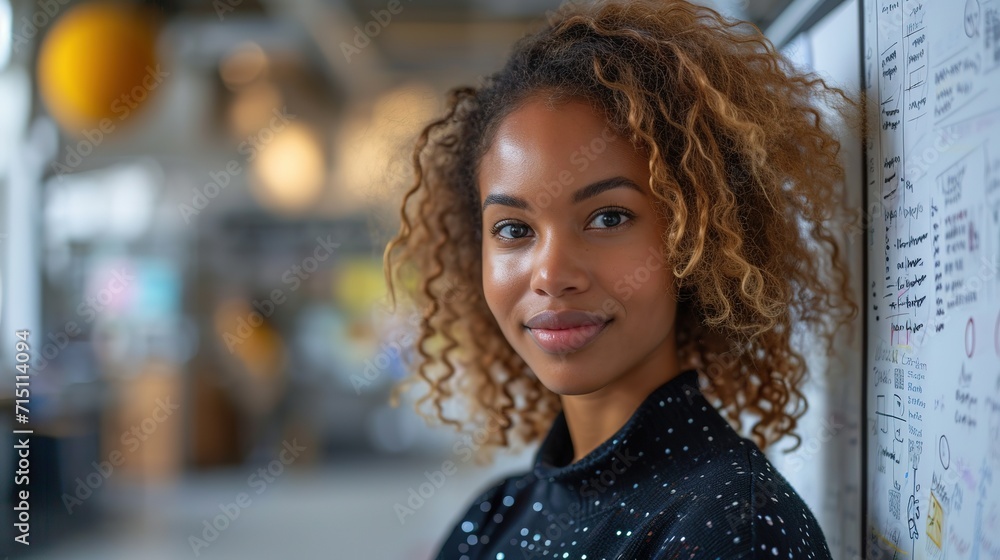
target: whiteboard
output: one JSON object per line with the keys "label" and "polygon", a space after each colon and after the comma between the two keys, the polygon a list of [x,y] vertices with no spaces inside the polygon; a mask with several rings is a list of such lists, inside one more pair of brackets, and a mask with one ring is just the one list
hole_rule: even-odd
{"label": "whiteboard", "polygon": [[867,238],[867,354],[866,371],[867,447],[865,544],[869,558],[958,559],[1000,559],[1000,270],[1000,0],[863,0],[863,82],[869,104],[866,160]]}

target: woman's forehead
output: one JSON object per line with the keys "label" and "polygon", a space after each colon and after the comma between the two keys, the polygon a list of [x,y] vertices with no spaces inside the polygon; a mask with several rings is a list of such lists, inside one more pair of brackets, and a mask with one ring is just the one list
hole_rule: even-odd
{"label": "woman's forehead", "polygon": [[560,101],[554,104],[545,98],[536,95],[527,99],[502,119],[497,128],[493,144],[502,136],[508,139],[516,138],[523,142],[532,142],[538,144],[557,144],[569,141],[577,141],[582,134],[596,137],[612,135],[614,132],[604,115],[591,103],[583,99],[575,98]]}
{"label": "woman's forehead", "polygon": [[489,147],[484,154],[479,169],[480,188],[499,183],[520,183],[524,179],[538,180],[540,175],[555,178],[569,174],[575,177],[609,173],[613,171],[622,172],[624,168],[646,169],[646,159],[613,130],[604,116],[590,104],[581,100],[571,100],[552,108],[543,99],[534,99],[526,102],[506,117],[499,125]]}

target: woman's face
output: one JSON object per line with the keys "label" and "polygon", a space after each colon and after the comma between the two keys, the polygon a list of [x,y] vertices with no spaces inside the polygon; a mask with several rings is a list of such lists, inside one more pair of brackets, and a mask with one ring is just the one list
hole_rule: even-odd
{"label": "woman's face", "polygon": [[[483,213],[482,252],[484,292],[489,307],[510,344],[547,388],[561,395],[580,395],[614,387],[642,386],[629,380],[662,378],[676,362],[674,323],[676,307],[672,277],[660,254],[663,225],[657,215],[649,185],[648,161],[623,137],[613,135],[604,117],[585,101],[573,100],[552,109],[539,97],[532,97],[500,122],[493,142],[481,161],[478,184]],[[546,317],[545,311],[564,314]]]}

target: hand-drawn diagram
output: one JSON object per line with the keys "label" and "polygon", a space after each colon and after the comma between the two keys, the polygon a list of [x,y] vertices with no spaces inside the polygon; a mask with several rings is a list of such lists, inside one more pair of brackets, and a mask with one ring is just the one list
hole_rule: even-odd
{"label": "hand-drawn diagram", "polygon": [[871,217],[868,235],[868,414],[872,420],[868,444],[867,558],[958,559],[1000,558],[1000,489],[993,474],[1000,465],[1000,0],[863,0],[863,75],[868,114],[866,208],[881,209]]}

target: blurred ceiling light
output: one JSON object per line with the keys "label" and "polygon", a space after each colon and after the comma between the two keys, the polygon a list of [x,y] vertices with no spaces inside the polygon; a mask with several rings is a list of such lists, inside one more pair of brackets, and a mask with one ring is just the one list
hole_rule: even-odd
{"label": "blurred ceiling light", "polygon": [[308,127],[299,123],[289,123],[281,130],[276,132],[272,141],[262,148],[252,164],[255,172],[253,194],[263,206],[281,213],[295,213],[303,210],[316,202],[322,193],[326,173],[323,153],[318,136]]}
{"label": "blurred ceiling light", "polygon": [[93,128],[102,125],[97,133],[102,135],[112,130],[149,99],[171,74],[158,63],[156,48],[159,25],[149,8],[111,1],[74,4],[53,23],[43,38],[37,57],[38,91],[49,112],[67,133],[75,136],[94,135]]}
{"label": "blurred ceiling light", "polygon": [[248,41],[239,44],[222,59],[219,70],[221,78],[229,88],[235,90],[252,82],[264,72],[268,65],[268,58],[262,48],[256,42]]}
{"label": "blurred ceiling light", "polygon": [[438,109],[438,96],[432,88],[423,84],[410,84],[384,94],[373,103],[370,117],[357,116],[344,123],[337,145],[337,166],[339,178],[338,200],[366,200],[371,204],[377,203],[379,199],[390,195],[393,190],[410,179],[410,151],[414,140],[422,127],[433,118]]}
{"label": "blurred ceiling light", "polygon": [[250,86],[240,91],[236,96],[229,108],[228,115],[230,129],[237,138],[243,139],[264,127],[273,116],[273,109],[282,106],[282,96],[278,88],[268,82],[262,82]]}

